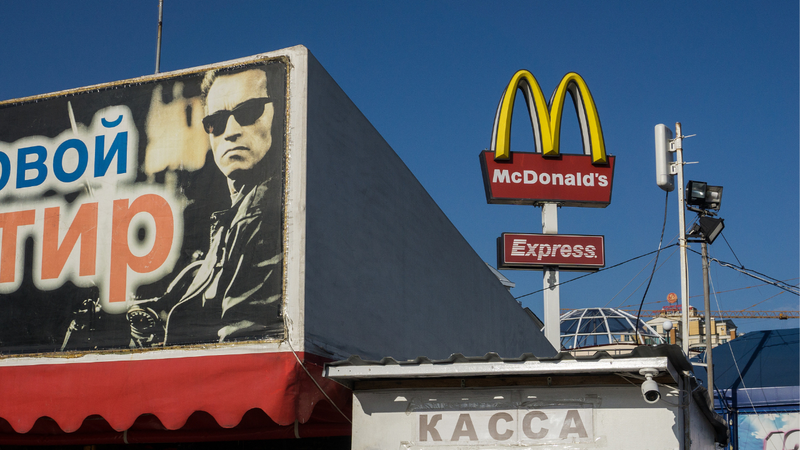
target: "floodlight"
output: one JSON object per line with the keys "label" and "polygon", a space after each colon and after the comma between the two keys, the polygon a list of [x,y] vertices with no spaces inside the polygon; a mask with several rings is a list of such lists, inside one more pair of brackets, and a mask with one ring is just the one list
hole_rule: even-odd
{"label": "floodlight", "polygon": [[724,219],[704,216],[699,218],[699,222],[692,227],[688,234],[688,236],[700,238],[708,244],[712,244],[715,239],[724,228]]}
{"label": "floodlight", "polygon": [[720,207],[723,186],[709,186],[706,182],[692,181],[688,181],[686,189],[686,202],[690,205],[695,205],[704,210],[711,210],[718,211]]}
{"label": "floodlight", "polygon": [[706,209],[718,211],[720,207],[722,192],[722,186],[707,186],[706,191],[706,197],[705,204],[709,205]]}
{"label": "floodlight", "polygon": [[690,181],[687,183],[686,194],[686,200],[688,204],[693,205],[702,205],[705,199],[705,194],[708,183],[696,181]]}

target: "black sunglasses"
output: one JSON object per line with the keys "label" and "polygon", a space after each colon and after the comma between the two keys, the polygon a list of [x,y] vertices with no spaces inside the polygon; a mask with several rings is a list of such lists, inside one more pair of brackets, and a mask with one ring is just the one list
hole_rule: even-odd
{"label": "black sunglasses", "polygon": [[251,125],[263,115],[265,104],[272,102],[271,98],[263,97],[246,100],[229,111],[225,110],[218,111],[203,118],[202,122],[206,132],[215,136],[219,136],[225,131],[229,117],[232,115],[240,126],[247,126]]}

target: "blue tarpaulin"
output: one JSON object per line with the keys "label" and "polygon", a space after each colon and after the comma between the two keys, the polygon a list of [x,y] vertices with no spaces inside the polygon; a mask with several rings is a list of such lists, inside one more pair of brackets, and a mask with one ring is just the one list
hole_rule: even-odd
{"label": "blue tarpaulin", "polygon": [[[776,407],[791,406],[797,409],[800,405],[800,329],[786,329],[760,331],[748,333],[729,342],[715,347],[712,351],[714,370],[715,392],[729,402],[728,408]],[[706,369],[701,366],[695,366],[695,375],[708,387]],[[695,362],[704,362],[705,356],[701,355]],[[717,405],[723,407],[717,399]]]}

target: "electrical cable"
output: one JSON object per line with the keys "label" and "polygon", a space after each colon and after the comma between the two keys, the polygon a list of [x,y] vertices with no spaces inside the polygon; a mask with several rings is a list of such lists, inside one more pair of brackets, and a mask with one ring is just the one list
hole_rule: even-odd
{"label": "electrical cable", "polygon": [[318,389],[323,395],[330,403],[342,416],[346,421],[352,425],[352,421],[336,404],[329,396],[316,380],[311,374],[302,362],[296,352],[292,346],[290,341],[287,339],[287,343],[291,351],[295,357],[298,363]]}
{"label": "electrical cable", "polygon": [[744,267],[740,260],[738,258],[731,246],[724,235],[724,233],[720,232],[720,234],[730,250],[731,250],[731,252],[736,259],[740,266]]}
{"label": "electrical cable", "polygon": [[[719,294],[733,292],[742,290],[755,288],[769,285],[765,283],[761,284],[730,289],[715,292]],[[703,294],[696,294],[694,295],[690,295],[690,299],[703,296]],[[782,280],[781,283],[786,284],[787,281],[793,280],[797,280],[799,278],[793,278],[786,280]]]}
{"label": "electrical cable", "polygon": [[[745,383],[740,369],[731,345],[728,341],[728,347],[737,372],[738,377],[742,387],[747,397],[751,407],[760,425],[764,428],[760,415],[757,412]],[[722,310],[721,309],[716,291],[714,296],[718,311]],[[711,286],[711,289],[715,291],[712,277],[711,277],[709,273],[709,282]],[[715,382],[715,391],[717,386]]]}
{"label": "electrical cable", "polygon": [[[646,264],[642,268],[637,274],[632,277],[630,281],[623,286],[616,294],[609,299],[609,301],[602,307],[606,307],[642,273],[646,268],[649,264],[655,260],[655,257]],[[627,301],[644,283],[643,281],[637,288],[622,301],[623,302]],[[676,248],[671,255],[666,259],[668,260],[677,250]],[[663,267],[665,260],[659,268]]]}
{"label": "electrical cable", "polygon": [[744,311],[755,307],[756,306],[782,294],[786,293],[786,291],[781,291],[776,294],[771,296],[767,298],[748,307],[742,309],[742,311]]}
{"label": "electrical cable", "polygon": [[[736,266],[730,263],[718,260],[718,259],[709,257],[709,260],[718,263],[719,265],[733,269],[743,274],[759,280],[768,284],[796,295],[800,296],[800,290],[797,286],[787,285],[782,281],[756,271],[751,269],[747,269],[743,266]],[[696,250],[688,249],[696,254],[701,255]]]}
{"label": "electrical cable", "polygon": [[637,345],[640,341],[640,334],[641,310],[656,270],[659,255],[662,247],[665,228],[667,219],[668,205],[669,191],[666,191],[665,200],[664,220],[662,226],[661,236],[660,236],[658,249],[652,271],[649,280],[638,309],[637,316],[637,320],[635,325],[636,329],[636,333]]}
{"label": "electrical cable", "polygon": [[[601,272],[615,268],[636,260],[650,255],[662,250],[678,245],[677,243],[666,246],[662,249],[649,252],[629,259],[620,263],[607,267],[600,269],[595,272],[585,274],[575,278],[562,282],[553,285],[550,287],[560,286]],[[517,300],[546,290],[543,287],[542,289],[525,294],[514,298]]]}
{"label": "electrical cable", "polygon": [[[621,304],[629,300],[638,290],[640,288],[646,283],[642,282],[639,286],[624,299],[620,303],[620,305],[616,308],[621,308],[624,306]],[[666,259],[662,261],[661,265],[659,265],[656,271],[660,270],[671,258],[678,251],[677,247]],[[663,303],[663,299],[658,301],[645,303],[646,304],[659,303]],[[628,306],[636,306],[635,302],[634,304]],[[627,305],[623,307],[628,307]]]}
{"label": "electrical cable", "polygon": [[[739,264],[739,267],[743,270],[749,270],[752,272],[765,277],[774,281],[778,283],[793,287],[797,287],[798,286],[788,285],[784,281],[776,279],[767,275],[751,269],[746,269],[744,265],[741,262],[724,235],[721,231],[720,234],[723,238],[731,251],[731,252],[736,259]],[[718,260],[715,261],[719,262]]]}

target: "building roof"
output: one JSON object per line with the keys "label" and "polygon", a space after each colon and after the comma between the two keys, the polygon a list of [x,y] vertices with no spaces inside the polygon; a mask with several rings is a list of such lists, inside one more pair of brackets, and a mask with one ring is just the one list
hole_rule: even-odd
{"label": "building roof", "polygon": [[643,368],[655,368],[662,372],[669,373],[676,382],[680,372],[693,368],[677,345],[660,345],[656,346],[638,346],[629,353],[620,355],[612,355],[606,352],[600,351],[591,356],[576,357],[564,351],[553,357],[538,357],[529,353],[524,354],[517,358],[503,358],[494,352],[477,357],[469,357],[459,354],[454,354],[444,360],[432,360],[426,357],[420,357],[413,360],[399,361],[389,357],[376,361],[364,360],[356,355],[346,360],[330,363],[326,367],[326,376],[350,387],[357,381],[380,379],[432,378],[497,376],[561,374],[636,373]]}

